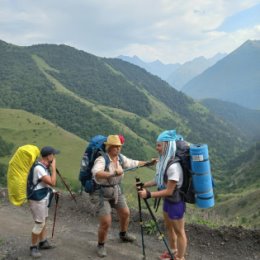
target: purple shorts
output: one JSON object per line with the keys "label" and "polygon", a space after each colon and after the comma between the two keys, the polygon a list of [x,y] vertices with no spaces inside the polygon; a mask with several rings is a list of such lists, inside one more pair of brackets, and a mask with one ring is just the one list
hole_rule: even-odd
{"label": "purple shorts", "polygon": [[176,203],[172,203],[166,200],[164,200],[163,206],[163,210],[166,214],[167,212],[168,217],[173,220],[178,220],[183,218],[185,211],[186,207],[185,202],[181,201]]}

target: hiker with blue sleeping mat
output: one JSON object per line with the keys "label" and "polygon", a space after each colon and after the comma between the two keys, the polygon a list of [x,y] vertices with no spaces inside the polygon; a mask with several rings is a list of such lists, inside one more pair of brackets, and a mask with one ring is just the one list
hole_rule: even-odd
{"label": "hiker with blue sleeping mat", "polygon": [[148,162],[144,161],[132,160],[121,154],[122,140],[118,135],[109,135],[105,143],[105,154],[97,158],[92,169],[93,178],[98,187],[92,194],[90,194],[92,203],[96,204],[97,210],[97,214],[99,218],[98,239],[97,253],[99,257],[105,257],[107,254],[105,246],[109,229],[112,223],[112,219],[111,212],[112,208],[116,209],[119,218],[120,230],[119,237],[122,242],[133,242],[136,238],[127,232],[128,228],[130,212],[126,202],[125,196],[122,192],[120,185],[124,175],[124,169],[137,167],[145,165]]}
{"label": "hiker with blue sleeping mat", "polygon": [[[177,134],[175,130],[166,130],[159,135],[157,139],[156,147],[159,157],[156,167],[156,172],[155,179],[143,184],[143,189],[138,191],[140,197],[145,199],[154,198],[163,198],[163,215],[166,228],[171,249],[175,260],[184,260],[187,244],[187,240],[184,226],[185,224],[184,217],[186,205],[179,191],[182,186],[183,180],[183,170],[181,164],[175,160],[176,150],[176,140],[182,140],[181,136]],[[161,260],[172,259],[167,251],[160,256]],[[158,191],[149,191],[147,187],[157,186]]]}
{"label": "hiker with blue sleeping mat", "polygon": [[59,153],[59,151],[50,146],[46,146],[41,149],[41,159],[34,164],[31,169],[28,177],[27,194],[29,202],[31,212],[35,223],[32,232],[32,244],[30,248],[30,253],[33,258],[37,258],[41,257],[40,249],[50,249],[54,247],[48,243],[47,239],[46,220],[47,220],[50,202],[55,191],[51,188],[56,185],[56,160],[55,155]]}

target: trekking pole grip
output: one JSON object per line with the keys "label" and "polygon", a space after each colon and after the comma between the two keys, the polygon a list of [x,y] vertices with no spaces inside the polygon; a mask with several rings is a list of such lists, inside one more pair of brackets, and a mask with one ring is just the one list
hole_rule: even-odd
{"label": "trekking pole grip", "polygon": [[141,191],[143,189],[144,183],[143,184],[140,180],[140,178],[136,177],[136,186],[138,191]]}

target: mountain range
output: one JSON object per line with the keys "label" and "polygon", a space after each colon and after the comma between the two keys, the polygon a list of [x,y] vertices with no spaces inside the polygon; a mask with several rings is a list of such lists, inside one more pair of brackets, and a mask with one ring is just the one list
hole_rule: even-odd
{"label": "mountain range", "polygon": [[218,53],[213,57],[208,59],[204,57],[198,57],[190,61],[186,62],[182,64],[178,63],[172,64],[165,64],[158,60],[151,62],[145,62],[136,56],[131,57],[122,55],[118,56],[118,58],[143,68],[148,72],[159,77],[167,82],[176,89],[179,90],[190,80],[198,75],[221,59],[227,55]]}
{"label": "mountain range", "polygon": [[188,82],[194,78],[199,75],[207,69],[215,64],[220,60],[226,56],[226,54],[223,54],[219,53],[217,54],[211,58],[207,59],[205,57],[201,56],[194,59],[183,64],[178,68],[171,73],[167,79],[167,82],[175,88],[179,90],[182,90],[183,86]]}
{"label": "mountain range", "polygon": [[180,63],[170,64],[165,64],[158,60],[151,62],[146,62],[142,60],[137,56],[129,57],[130,56],[121,55],[116,58],[118,58],[138,66],[141,68],[145,69],[148,72],[159,77],[164,80],[165,80],[169,83],[167,80],[172,73],[173,72],[180,67],[181,67],[181,64]]}
{"label": "mountain range", "polygon": [[195,99],[199,99],[212,98],[232,102],[251,109],[260,109],[260,65],[260,41],[256,41],[248,40],[238,48],[211,67],[206,70],[202,73],[188,82],[182,89],[183,92]]}

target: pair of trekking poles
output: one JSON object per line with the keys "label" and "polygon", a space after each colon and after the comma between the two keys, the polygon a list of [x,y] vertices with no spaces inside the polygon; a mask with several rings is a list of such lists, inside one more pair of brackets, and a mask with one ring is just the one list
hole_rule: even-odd
{"label": "pair of trekking poles", "polygon": [[[143,223],[142,212],[141,199],[138,193],[138,191],[142,190],[144,185],[140,180],[140,179],[136,177],[136,183],[138,200],[139,218],[139,220],[141,231],[142,246],[143,258],[145,260],[146,258],[145,248],[144,239],[144,227]],[[174,256],[172,252],[169,247],[164,235],[161,231],[159,227],[158,223],[154,214],[150,207],[149,203],[148,203],[147,199],[143,199],[148,210],[153,220],[160,235],[160,237],[163,241],[170,256],[171,257],[170,260],[174,260]]]}

